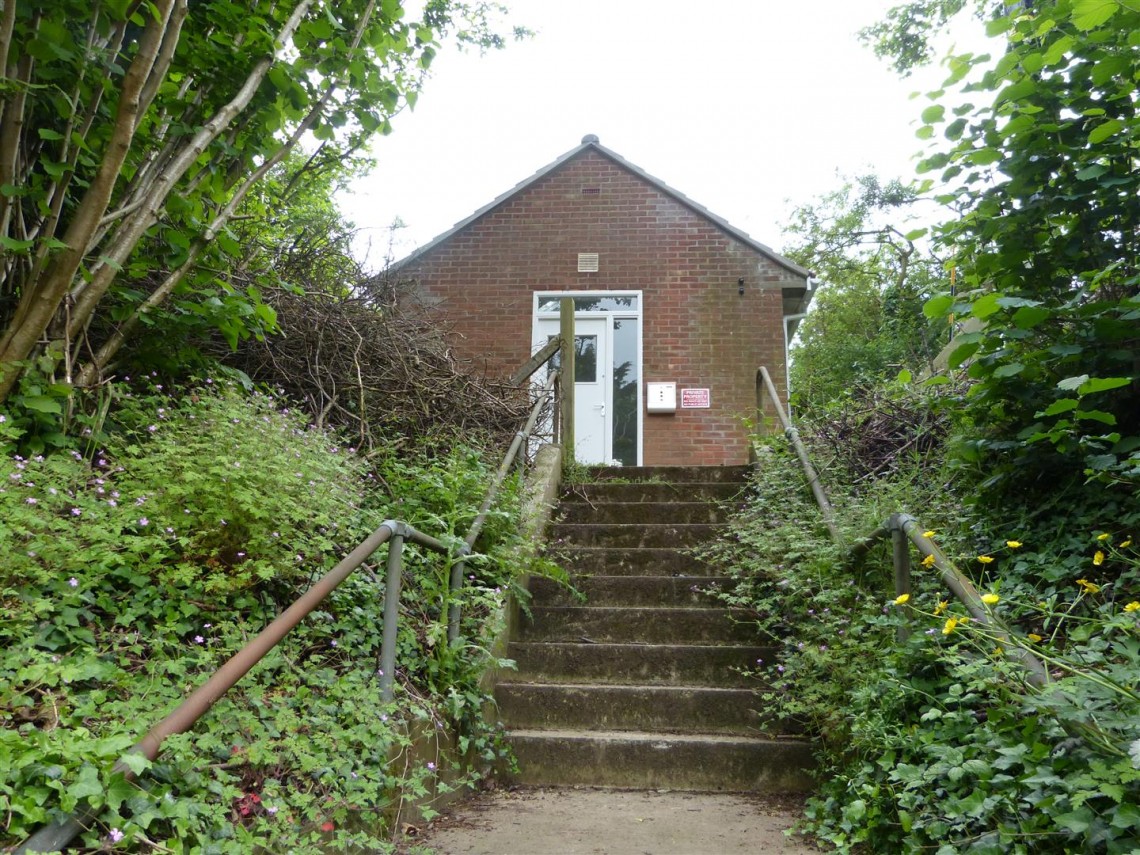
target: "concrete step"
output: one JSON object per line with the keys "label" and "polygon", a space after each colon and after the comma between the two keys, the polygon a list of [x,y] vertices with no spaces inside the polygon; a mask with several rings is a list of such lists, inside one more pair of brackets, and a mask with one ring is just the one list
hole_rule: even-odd
{"label": "concrete step", "polygon": [[713,539],[726,530],[723,526],[705,523],[666,523],[639,525],[619,525],[556,523],[550,528],[555,544],[617,548],[638,547],[684,549]]}
{"label": "concrete step", "polygon": [[758,638],[753,611],[741,609],[677,608],[580,606],[531,607],[531,619],[522,621],[518,637],[520,641],[699,645],[706,644],[755,644]]}
{"label": "concrete step", "polygon": [[760,645],[666,645],[615,643],[513,642],[508,645],[508,657],[516,662],[518,681],[556,683],[560,682],[655,685],[683,685],[725,687],[756,687],[756,679],[737,673],[740,668],[755,667],[758,659],[773,660],[779,648]]}
{"label": "concrete step", "polygon": [[529,589],[532,596],[531,607],[587,605],[600,606],[721,607],[720,603],[711,592],[718,588],[726,589],[732,584],[728,578],[686,575],[674,576],[627,576],[616,575],[580,577],[572,580],[576,590],[585,597],[584,602],[567,588],[551,579],[535,578],[531,580]]}
{"label": "concrete step", "polygon": [[576,577],[601,575],[622,576],[719,576],[718,568],[692,556],[684,554],[675,549],[664,547],[628,547],[612,548],[552,542],[548,550],[549,556]]}
{"label": "concrete step", "polygon": [[808,770],[813,766],[809,743],[794,738],[776,740],[720,735],[670,735],[626,732],[542,731],[520,729],[508,732],[507,739],[518,759],[517,783],[533,785],[589,786],[704,791],[791,792],[810,790],[812,783]]}
{"label": "concrete step", "polygon": [[754,735],[766,722],[757,709],[758,698],[751,689],[695,686],[663,686],[529,683],[509,682],[496,685],[495,696],[501,718],[517,729],[577,729],[582,730],[711,733]]}
{"label": "concrete step", "polygon": [[619,502],[592,504],[587,502],[565,501],[559,505],[557,516],[559,523],[582,524],[636,525],[657,524],[667,520],[670,524],[691,524],[695,523],[722,524],[727,521],[730,512],[728,508],[709,502]]}
{"label": "concrete step", "polygon": [[696,501],[729,502],[741,495],[746,485],[733,481],[705,482],[690,482],[679,484],[648,482],[622,482],[600,481],[599,482],[571,485],[564,490],[562,500],[573,502],[581,501],[597,504],[613,502],[651,502]]}
{"label": "concrete step", "polygon": [[633,481],[644,481],[672,484],[698,482],[696,483],[727,482],[743,484],[748,478],[753,468],[749,465],[733,466],[668,466],[646,467],[589,467],[587,471],[588,475],[588,482],[598,482],[608,480]]}

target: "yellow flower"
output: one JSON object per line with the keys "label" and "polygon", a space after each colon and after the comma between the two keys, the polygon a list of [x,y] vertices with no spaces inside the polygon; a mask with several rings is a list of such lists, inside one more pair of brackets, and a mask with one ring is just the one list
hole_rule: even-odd
{"label": "yellow flower", "polygon": [[949,635],[953,632],[955,628],[960,622],[958,618],[952,617],[947,619],[942,630],[942,634]]}
{"label": "yellow flower", "polygon": [[977,560],[981,563],[987,565],[995,560],[992,556],[986,555],[980,555]]}
{"label": "yellow flower", "polygon": [[928,530],[923,532],[923,537],[928,538],[932,538],[936,534],[936,530]]}
{"label": "yellow flower", "polygon": [[1011,549],[1015,549],[1019,548],[1023,545],[1022,542],[1015,540],[1008,540],[1005,545]]}
{"label": "yellow flower", "polygon": [[1097,550],[1093,558],[1093,562],[1094,566],[1099,566],[1103,564],[1105,558],[1105,554],[1102,550]]}
{"label": "yellow flower", "polygon": [[1107,533],[1103,533],[1098,535],[1096,539],[1098,541],[1105,541],[1111,536]]}
{"label": "yellow flower", "polygon": [[1132,538],[1127,538],[1119,544],[1119,548],[1123,549],[1128,547],[1132,545]]}
{"label": "yellow flower", "polygon": [[988,605],[994,605],[1000,601],[1000,596],[996,594],[992,593],[988,593],[981,597],[982,602]]}
{"label": "yellow flower", "polygon": [[1140,611],[1140,601],[1133,601],[1124,606],[1124,612],[1133,612]]}
{"label": "yellow flower", "polygon": [[1090,594],[1096,594],[1101,590],[1099,586],[1084,579],[1077,579],[1076,584],[1082,588],[1083,592]]}
{"label": "yellow flower", "polygon": [[923,558],[922,563],[921,561],[922,566],[927,567],[934,565],[935,561],[935,557],[932,553]]}
{"label": "yellow flower", "polygon": [[1039,643],[1044,640],[1043,637],[1035,633],[1030,633],[1026,636],[1031,642],[1035,643]]}
{"label": "yellow flower", "polygon": [[910,593],[905,593],[896,597],[894,601],[896,605],[902,605],[908,602],[910,598]]}
{"label": "yellow flower", "polygon": [[939,616],[947,609],[949,605],[947,601],[939,601],[936,606],[933,612],[935,616]]}

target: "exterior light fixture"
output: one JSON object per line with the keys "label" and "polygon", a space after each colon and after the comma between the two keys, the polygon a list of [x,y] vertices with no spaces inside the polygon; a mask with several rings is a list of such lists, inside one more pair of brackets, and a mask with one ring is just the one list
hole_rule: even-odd
{"label": "exterior light fixture", "polygon": [[740,296],[743,296],[745,292],[745,279],[742,277],[738,279],[738,292]]}

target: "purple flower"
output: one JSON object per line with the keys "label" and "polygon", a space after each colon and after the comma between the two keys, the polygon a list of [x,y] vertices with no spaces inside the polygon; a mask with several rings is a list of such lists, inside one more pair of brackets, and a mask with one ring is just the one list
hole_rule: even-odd
{"label": "purple flower", "polygon": [[196,635],[194,638],[195,643],[200,645],[204,643],[205,641],[204,637],[200,635]]}
{"label": "purple flower", "polygon": [[78,587],[79,583],[77,577],[71,577],[68,581],[68,585],[73,588]]}
{"label": "purple flower", "polygon": [[147,517],[142,517],[137,520],[139,525],[144,527],[149,525],[149,521]]}
{"label": "purple flower", "polygon": [[26,504],[33,505],[37,504],[37,500],[33,497],[29,497],[25,500]]}
{"label": "purple flower", "polygon": [[112,828],[108,834],[108,839],[113,843],[118,843],[124,838],[124,834],[119,828]]}
{"label": "purple flower", "polygon": [[427,769],[434,771],[436,768],[436,764],[433,762],[428,761],[427,765]]}
{"label": "purple flower", "polygon": [[70,512],[72,516],[77,516],[75,517],[81,516],[82,512],[80,508],[71,508]]}

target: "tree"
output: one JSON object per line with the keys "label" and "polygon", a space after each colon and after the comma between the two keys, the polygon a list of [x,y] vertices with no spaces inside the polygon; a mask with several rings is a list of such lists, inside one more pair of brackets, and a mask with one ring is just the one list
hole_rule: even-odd
{"label": "tree", "polygon": [[[416,99],[440,40],[453,30],[458,40],[496,46],[503,41],[487,25],[488,4],[469,7],[458,0],[428,0],[421,21],[409,21],[399,0],[248,0],[58,0],[50,4],[4,1],[0,19],[0,299],[0,404],[9,398],[33,357],[49,368],[61,365],[62,389],[96,383],[133,325],[176,292],[202,302],[227,291],[214,272],[242,252],[231,226],[235,213],[253,188],[304,140],[316,141],[315,161],[336,161],[357,152],[372,134],[389,132],[391,115]],[[110,293],[140,291],[129,312],[114,319],[120,326],[101,340],[92,340],[92,321]],[[255,328],[267,320],[255,295],[247,295],[235,322]],[[46,396],[25,394],[23,402],[49,408]]]}
{"label": "tree", "polygon": [[875,384],[895,377],[903,366],[918,371],[928,369],[943,340],[944,325],[932,326],[921,313],[924,300],[935,289],[940,270],[935,258],[915,244],[925,230],[904,226],[917,199],[913,189],[897,181],[884,182],[874,175],[864,175],[821,198],[817,203],[796,208],[787,231],[798,241],[784,252],[802,265],[816,272],[822,281],[809,313],[801,324],[792,351],[792,388],[799,403],[812,408],[825,405],[858,384]]}
{"label": "tree", "polygon": [[990,34],[1005,37],[1004,54],[995,63],[987,56],[950,56],[948,84],[982,103],[949,107],[937,101],[923,112],[922,138],[945,138],[920,166],[956,213],[936,230],[939,242],[955,255],[962,289],[935,297],[925,307],[930,317],[973,317],[982,328],[958,337],[950,366],[966,368],[974,382],[966,399],[978,427],[966,449],[992,472],[994,484],[1016,473],[1022,486],[1029,480],[1055,489],[1058,477],[1074,471],[1103,480],[1136,484],[1140,479],[1140,183],[1137,141],[1140,137],[1137,103],[1140,8],[1113,0],[1045,0],[1018,6],[987,24]]}

